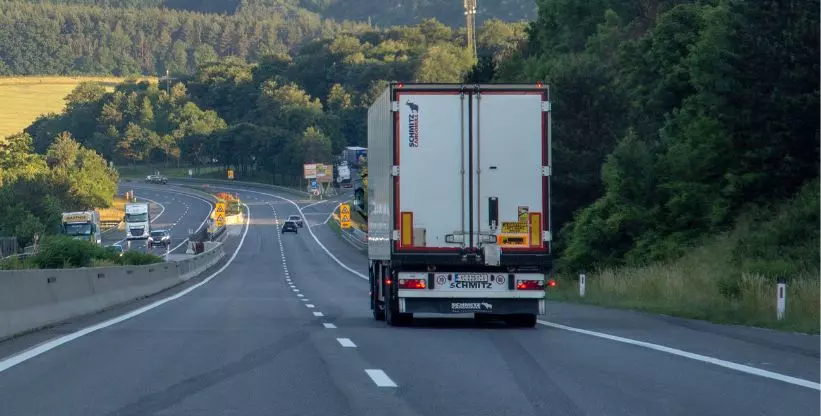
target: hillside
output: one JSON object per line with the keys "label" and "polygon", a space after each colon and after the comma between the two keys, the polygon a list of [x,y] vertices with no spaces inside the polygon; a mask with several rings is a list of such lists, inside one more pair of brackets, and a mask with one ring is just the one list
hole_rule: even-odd
{"label": "hillside", "polygon": [[[316,13],[327,19],[366,21],[370,20],[372,24],[382,27],[415,24],[429,18],[434,18],[452,27],[464,27],[464,17],[463,2],[459,0],[201,0],[49,0],[55,4],[96,5],[106,7],[133,8],[164,8],[205,13],[280,13],[284,11],[295,12],[301,9]],[[536,17],[536,0],[478,0],[476,18],[479,23],[492,19],[499,19],[505,21],[529,21]],[[41,0],[26,0],[35,3],[41,3]]]}

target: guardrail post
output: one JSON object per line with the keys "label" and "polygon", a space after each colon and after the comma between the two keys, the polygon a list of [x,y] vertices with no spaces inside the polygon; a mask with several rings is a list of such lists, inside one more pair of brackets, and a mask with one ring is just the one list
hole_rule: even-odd
{"label": "guardrail post", "polygon": [[579,276],[579,293],[580,297],[584,297],[585,295],[586,281],[586,275],[584,271],[582,271]]}
{"label": "guardrail post", "polygon": [[777,280],[777,290],[776,292],[777,300],[776,304],[777,308],[777,319],[781,321],[784,317],[786,308],[786,279],[783,277],[779,277]]}

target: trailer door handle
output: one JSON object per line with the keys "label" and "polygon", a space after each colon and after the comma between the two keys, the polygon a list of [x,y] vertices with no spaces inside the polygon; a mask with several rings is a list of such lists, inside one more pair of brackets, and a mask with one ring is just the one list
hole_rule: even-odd
{"label": "trailer door handle", "polygon": [[496,229],[498,226],[498,197],[488,197],[488,211],[489,225],[490,229]]}

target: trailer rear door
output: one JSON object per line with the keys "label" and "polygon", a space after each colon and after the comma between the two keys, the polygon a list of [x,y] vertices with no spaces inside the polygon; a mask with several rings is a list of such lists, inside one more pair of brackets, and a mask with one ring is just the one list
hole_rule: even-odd
{"label": "trailer rear door", "polygon": [[472,95],[473,172],[474,220],[474,246],[495,241],[501,246],[503,251],[544,251],[548,220],[547,187],[548,146],[544,129],[546,125],[543,103],[546,99],[543,90],[517,91],[486,90]]}
{"label": "trailer rear door", "polygon": [[397,131],[395,133],[395,166],[399,167],[398,175],[395,179],[395,228],[401,232],[395,248],[402,250],[446,251],[462,249],[468,224],[468,141],[468,97],[458,91],[397,91],[394,100]]}

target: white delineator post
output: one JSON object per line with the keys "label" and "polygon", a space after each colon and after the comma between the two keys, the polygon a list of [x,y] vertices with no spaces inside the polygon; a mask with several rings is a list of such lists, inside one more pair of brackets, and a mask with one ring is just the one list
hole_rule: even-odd
{"label": "white delineator post", "polygon": [[580,297],[584,297],[585,296],[586,276],[586,275],[583,271],[579,276],[579,293]]}
{"label": "white delineator post", "polygon": [[781,320],[784,318],[786,306],[786,278],[780,277],[777,281],[777,293],[776,291],[777,299],[776,305],[777,307],[777,319]]}

